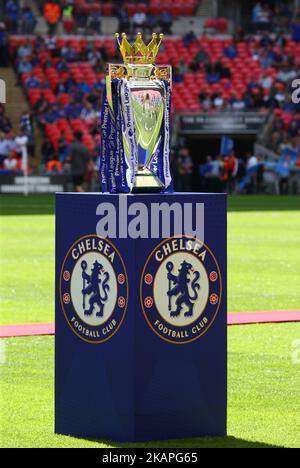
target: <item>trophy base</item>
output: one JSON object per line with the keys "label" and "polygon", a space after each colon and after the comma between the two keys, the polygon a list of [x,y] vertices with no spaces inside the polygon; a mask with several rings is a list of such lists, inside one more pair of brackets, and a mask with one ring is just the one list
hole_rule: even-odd
{"label": "trophy base", "polygon": [[159,193],[163,191],[164,187],[164,186],[156,176],[147,169],[143,169],[142,171],[138,171],[136,175],[136,177],[134,185],[132,189],[132,193]]}

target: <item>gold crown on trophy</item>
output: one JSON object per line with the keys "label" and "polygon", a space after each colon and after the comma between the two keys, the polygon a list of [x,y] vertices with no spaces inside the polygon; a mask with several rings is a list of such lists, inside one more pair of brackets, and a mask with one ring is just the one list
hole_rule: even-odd
{"label": "gold crown on trophy", "polygon": [[120,37],[119,33],[114,34],[117,39],[123,59],[124,63],[145,64],[153,64],[154,62],[164,35],[162,34],[159,35],[159,40],[156,33],[152,33],[152,39],[147,46],[143,40],[141,32],[137,33],[137,38],[134,44],[132,45],[128,42],[126,33],[122,33],[122,40],[120,41]]}

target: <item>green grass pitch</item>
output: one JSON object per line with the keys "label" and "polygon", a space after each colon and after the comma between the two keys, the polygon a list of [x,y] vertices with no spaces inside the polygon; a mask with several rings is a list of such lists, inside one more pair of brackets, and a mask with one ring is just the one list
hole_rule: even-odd
{"label": "green grass pitch", "polygon": [[[299,396],[300,380],[300,365],[293,362],[292,355],[296,341],[300,339],[300,324],[270,324],[229,327],[229,371],[228,438],[186,440],[182,441],[148,443],[147,447],[261,447],[276,446],[295,447],[300,445],[300,400]],[[288,309],[300,309],[300,197],[257,197],[233,197],[229,199],[228,228],[228,264],[229,312]],[[0,249],[1,324],[50,322],[54,320],[54,204],[52,196],[29,197],[5,196],[1,195]],[[4,338],[0,342],[0,399],[1,447],[110,447],[123,445],[53,435],[53,337]]]}

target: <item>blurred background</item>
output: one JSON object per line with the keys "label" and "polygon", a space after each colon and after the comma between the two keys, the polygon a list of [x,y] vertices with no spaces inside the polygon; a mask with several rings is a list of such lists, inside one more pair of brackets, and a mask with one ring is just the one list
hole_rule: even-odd
{"label": "blurred background", "polygon": [[[171,164],[176,191],[195,191],[258,194],[300,194],[300,105],[292,95],[300,97],[300,80],[300,19],[300,0],[237,1],[233,0],[133,0],[129,1],[69,0],[2,0],[0,7],[0,76],[3,92],[6,86],[6,99],[2,92],[0,108],[0,193],[50,193],[63,190],[100,191],[97,172],[99,164],[101,100],[107,62],[123,62],[114,38],[114,32],[126,32],[133,41],[137,31],[142,31],[145,41],[151,38],[151,32],[164,32],[166,36],[157,58],[159,64],[169,63],[173,66],[172,139]],[[85,147],[82,179],[76,183],[73,153],[74,140]]]}

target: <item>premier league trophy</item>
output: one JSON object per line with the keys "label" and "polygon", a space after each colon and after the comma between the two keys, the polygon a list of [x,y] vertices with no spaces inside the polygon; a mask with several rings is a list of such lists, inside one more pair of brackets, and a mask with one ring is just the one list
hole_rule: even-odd
{"label": "premier league trophy", "polygon": [[171,93],[171,65],[157,66],[154,62],[163,38],[162,34],[158,37],[154,32],[151,41],[147,46],[143,41],[141,32],[137,34],[137,39],[132,46],[128,41],[124,32],[121,41],[118,32],[116,36],[124,62],[123,64],[108,64],[105,89],[103,98],[101,128],[100,180],[103,192],[118,193],[172,192],[172,183],[169,160],[170,154],[170,115]]}

